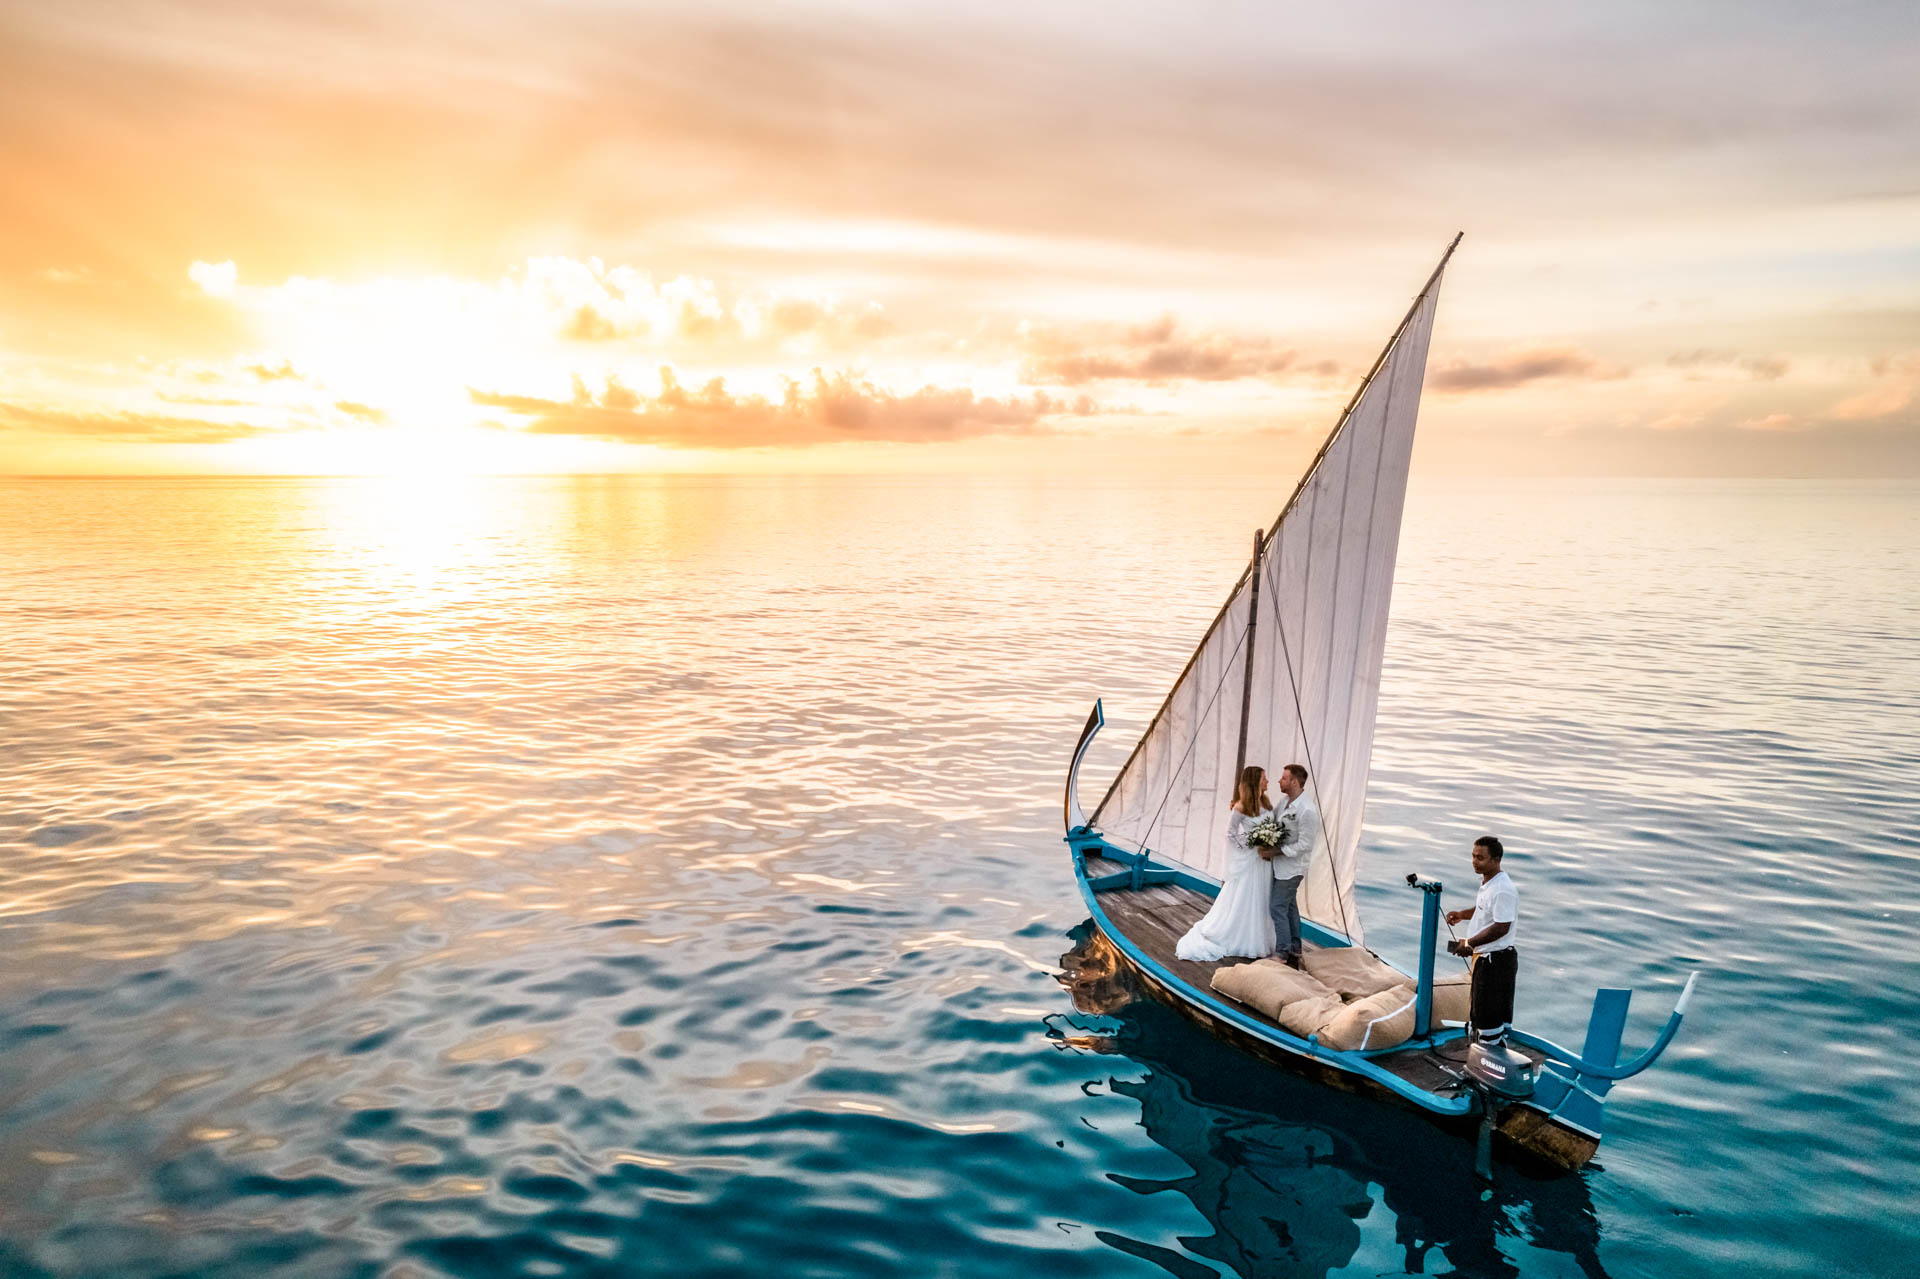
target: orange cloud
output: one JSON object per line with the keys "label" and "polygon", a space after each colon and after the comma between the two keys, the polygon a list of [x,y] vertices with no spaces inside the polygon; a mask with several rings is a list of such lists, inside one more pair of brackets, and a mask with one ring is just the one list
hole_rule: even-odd
{"label": "orange cloud", "polygon": [[1156,385],[1179,381],[1228,381],[1257,378],[1271,379],[1294,370],[1324,376],[1336,370],[1330,361],[1301,367],[1297,352],[1266,338],[1212,334],[1189,338],[1176,335],[1176,321],[1169,315],[1151,324],[1082,340],[1048,329],[1027,335],[1023,379],[1035,383],[1076,386],[1099,381],[1138,381]]}
{"label": "orange cloud", "polygon": [[878,339],[896,332],[896,326],[879,304],[870,302],[860,307],[845,309],[834,303],[805,298],[782,297],[774,300],[765,310],[765,327],[768,335],[777,340],[812,335],[818,335],[841,342]]}
{"label": "orange cloud", "polygon": [[294,381],[305,380],[302,374],[294,368],[290,360],[283,360],[277,365],[269,365],[263,362],[246,365],[246,371],[259,381],[265,382],[289,380]]}
{"label": "orange cloud", "polygon": [[1030,396],[997,398],[978,395],[970,389],[927,386],[907,394],[888,391],[843,372],[830,377],[816,368],[808,384],[789,378],[781,400],[729,391],[721,377],[694,389],[682,385],[671,368],[660,369],[661,391],[648,398],[612,378],[597,396],[576,377],[573,399],[562,401],[468,389],[471,401],[529,419],[525,429],[535,433],[585,436],[626,442],[685,447],[732,448],[803,445],[852,441],[919,442],[1035,432],[1048,418],[1089,415],[1100,410],[1090,398],[1063,399],[1036,392]]}
{"label": "orange cloud", "polygon": [[1648,430],[1661,432],[1674,431],[1691,431],[1699,429],[1707,423],[1707,415],[1700,412],[1682,410],[1666,414],[1645,424]]}
{"label": "orange cloud", "polygon": [[1877,379],[1873,385],[1834,404],[1828,411],[1828,417],[1844,421],[1862,421],[1889,417],[1909,407],[1920,397],[1920,356],[1894,360],[1882,357],[1872,362],[1871,368]]}
{"label": "orange cloud", "polygon": [[0,429],[132,442],[190,444],[222,443],[268,433],[272,429],[239,422],[223,422],[140,413],[93,413],[60,411],[0,402]]}
{"label": "orange cloud", "polygon": [[[558,334],[569,341],[600,342],[657,334],[687,344],[710,348],[723,343],[743,344],[757,350],[795,338],[816,337],[833,346],[847,346],[891,335],[896,327],[877,302],[851,309],[808,298],[777,297],[769,301],[740,296],[729,304],[711,291],[692,296],[673,296],[682,288],[699,282],[679,280],[659,290],[657,302],[644,297],[623,297],[611,306],[606,300],[582,302],[567,313]],[[634,313],[639,306],[648,302],[661,321],[656,325]]]}
{"label": "orange cloud", "polygon": [[155,396],[163,402],[211,407],[253,407],[255,402],[234,398],[189,394],[165,391],[158,391]]}
{"label": "orange cloud", "polygon": [[383,425],[388,421],[387,413],[375,407],[352,401],[341,400],[334,403],[334,409],[351,417],[374,424]]}
{"label": "orange cloud", "polygon": [[589,304],[581,304],[571,314],[561,329],[561,337],[577,341],[605,341],[619,337],[619,329],[614,321]]}
{"label": "orange cloud", "polygon": [[1517,352],[1489,362],[1479,364],[1457,360],[1441,367],[1428,376],[1428,385],[1436,391],[1459,393],[1510,389],[1535,381],[1566,378],[1615,379],[1626,376],[1626,369],[1604,364],[1576,348],[1544,348]]}
{"label": "orange cloud", "polygon": [[1757,381],[1777,380],[1788,372],[1791,366],[1787,358],[1780,355],[1744,356],[1734,351],[1699,348],[1691,351],[1676,353],[1668,357],[1666,362],[1670,367],[1690,369],[1720,367],[1738,368]]}
{"label": "orange cloud", "polygon": [[821,304],[807,299],[779,299],[768,310],[768,321],[771,331],[783,335],[797,335],[815,330],[827,318],[828,312]]}

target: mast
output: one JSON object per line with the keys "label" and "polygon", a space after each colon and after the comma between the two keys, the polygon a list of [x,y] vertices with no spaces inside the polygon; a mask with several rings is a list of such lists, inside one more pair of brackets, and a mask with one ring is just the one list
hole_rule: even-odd
{"label": "mast", "polygon": [[1254,680],[1254,641],[1258,615],[1261,562],[1265,538],[1262,530],[1256,529],[1253,535],[1253,552],[1250,570],[1250,601],[1244,645],[1245,665],[1234,777],[1236,787],[1241,773],[1245,768],[1249,718]]}

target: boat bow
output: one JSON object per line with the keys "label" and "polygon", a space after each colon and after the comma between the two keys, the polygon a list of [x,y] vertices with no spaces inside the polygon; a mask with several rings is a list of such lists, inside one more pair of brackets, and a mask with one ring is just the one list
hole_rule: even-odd
{"label": "boat bow", "polygon": [[1076,744],[1066,779],[1063,807],[1063,820],[1068,833],[1085,828],[1088,822],[1078,798],[1077,783],[1081,764],[1092,741],[1104,724],[1104,715],[1101,701],[1097,699]]}

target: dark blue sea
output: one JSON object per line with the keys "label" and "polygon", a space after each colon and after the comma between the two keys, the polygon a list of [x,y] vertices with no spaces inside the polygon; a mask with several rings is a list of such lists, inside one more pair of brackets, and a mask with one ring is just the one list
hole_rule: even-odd
{"label": "dark blue sea", "polygon": [[0,479],[0,1275],[37,1276],[1212,1276],[1899,1276],[1920,1273],[1920,796],[1920,486],[1910,482],[1415,481],[1393,603],[1360,892],[1370,944],[1410,968],[1419,921],[1408,870],[1440,877],[1467,902],[1471,838],[1499,833],[1522,896],[1521,1024],[1577,1046],[1596,985],[1634,987],[1629,1052],[1652,1038],[1689,972],[1702,978],[1681,1038],[1654,1069],[1615,1089],[1599,1158],[1581,1174],[1545,1179],[1504,1163],[1483,1190],[1467,1144],[1388,1104],[1331,1092],[1236,1055],[1154,1003],[1098,1004],[1059,980],[1085,918],[1060,840],[1061,774],[1095,696],[1111,721],[1086,774],[1096,797],[1185,661],[1285,485],[1243,480],[1095,484],[1024,479],[607,477],[449,480]]}

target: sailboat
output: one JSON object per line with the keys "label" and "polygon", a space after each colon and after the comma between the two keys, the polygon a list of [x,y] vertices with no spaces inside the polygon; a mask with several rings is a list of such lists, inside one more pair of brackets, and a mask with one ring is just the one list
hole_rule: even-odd
{"label": "sailboat", "polygon": [[[1158,997],[1211,1032],[1258,1057],[1351,1090],[1381,1093],[1479,1135],[1479,1167],[1486,1172],[1493,1134],[1533,1161],[1572,1170],[1591,1159],[1601,1139],[1606,1098],[1613,1084],[1649,1068],[1677,1034],[1698,975],[1693,974],[1654,1043],[1628,1061],[1619,1060],[1631,990],[1600,988],[1578,1053],[1516,1027],[1501,1046],[1479,1043],[1468,1030],[1466,981],[1435,977],[1441,884],[1409,875],[1423,908],[1418,971],[1406,974],[1367,950],[1354,892],[1362,869],[1362,827],[1391,591],[1414,432],[1441,278],[1461,238],[1457,234],[1271,525],[1255,532],[1251,558],[1152,721],[1090,816],[1077,798],[1080,767],[1106,717],[1097,701],[1075,746],[1066,778],[1063,817],[1078,889],[1112,956]],[[1225,835],[1234,778],[1246,762],[1303,762],[1323,821],[1323,839],[1300,890],[1304,973],[1293,974],[1279,959],[1193,963],[1175,956],[1176,941],[1213,905],[1227,858]]]}

